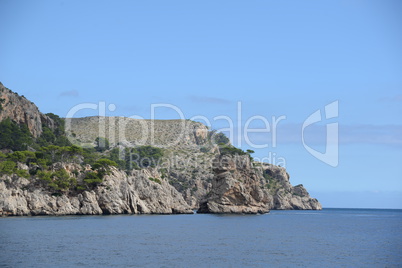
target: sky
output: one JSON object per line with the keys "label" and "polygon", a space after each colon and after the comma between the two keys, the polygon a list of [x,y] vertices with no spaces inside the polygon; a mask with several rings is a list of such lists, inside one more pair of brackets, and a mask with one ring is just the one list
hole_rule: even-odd
{"label": "sky", "polygon": [[[369,208],[402,208],[402,15],[402,2],[398,0],[260,1],[58,1],[16,1],[0,0],[0,81],[7,87],[33,101],[43,113],[51,112],[65,118],[73,108],[86,103],[98,104],[105,103],[107,115],[143,118],[151,118],[153,112],[156,119],[184,118],[202,122],[229,135],[234,145],[246,149],[253,149],[255,158],[287,167],[292,185],[301,184],[326,207]],[[97,115],[99,111],[81,108],[74,117]],[[245,133],[244,128],[261,130],[256,133]],[[227,130],[232,120],[233,135]]]}

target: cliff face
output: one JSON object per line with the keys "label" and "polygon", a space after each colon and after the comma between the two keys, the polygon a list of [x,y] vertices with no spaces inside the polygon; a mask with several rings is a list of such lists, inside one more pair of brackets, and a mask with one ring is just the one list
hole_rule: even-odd
{"label": "cliff face", "polygon": [[293,187],[289,181],[289,176],[285,169],[280,167],[263,163],[254,163],[255,167],[248,156],[231,156],[225,155],[214,158],[214,168],[213,166],[214,177],[212,183],[211,191],[201,203],[198,213],[267,213],[271,209],[322,209],[321,204],[315,199],[311,198],[305,188],[301,185]]}
{"label": "cliff face", "polygon": [[[112,168],[111,173],[105,177],[102,183],[92,189],[75,193],[66,193],[60,196],[42,186],[40,179],[36,177],[22,178],[15,175],[3,175],[0,179],[0,215],[70,215],[81,214],[85,215],[102,214],[167,214],[192,213],[193,207],[199,207],[197,213],[245,213],[249,214],[266,213],[273,209],[283,209],[318,210],[322,209],[321,204],[315,199],[310,197],[303,185],[292,186],[289,181],[289,176],[284,168],[268,164],[252,163],[248,156],[237,156],[217,155],[213,163],[213,172],[211,184],[199,179],[195,181],[199,188],[199,193],[204,193],[197,196],[194,192],[184,191],[184,194],[175,189],[161,174],[158,170],[153,168],[134,170],[129,173]],[[55,163],[51,169],[56,170],[65,169],[71,177],[80,178],[84,174],[76,174],[77,170],[84,172],[79,164]],[[182,197],[187,197],[196,203],[187,202]],[[27,166],[20,164],[20,168],[28,170]]]}
{"label": "cliff face", "polygon": [[39,112],[38,107],[33,103],[26,99],[26,98],[15,93],[5,87],[0,82],[0,121],[9,118],[19,124],[25,124],[28,128],[34,137],[38,137],[42,132],[42,123],[43,123],[53,129],[54,123],[52,119],[45,115]]}
{"label": "cliff face", "polygon": [[248,156],[217,156],[214,160],[214,164],[213,168],[214,176],[212,183],[211,192],[207,196],[206,200],[201,203],[198,213],[265,213],[269,212],[270,205],[272,198],[267,191],[261,187],[260,179],[257,173],[252,169],[250,160]]}
{"label": "cliff face", "polygon": [[[35,174],[26,179],[13,175],[0,175],[0,215],[55,215],[78,214],[164,213],[192,213],[192,209],[198,209],[198,213],[265,213],[272,209],[321,209],[320,203],[315,199],[310,197],[303,185],[292,186],[289,181],[289,175],[284,168],[268,164],[251,161],[249,156],[240,150],[230,147],[243,155],[232,155],[233,151],[221,150],[211,141],[213,133],[203,124],[187,120],[142,120],[119,117],[66,118],[66,133],[76,145],[93,147],[96,137],[104,137],[108,139],[112,148],[120,148],[123,155],[118,157],[124,162],[129,157],[137,160],[138,155],[124,155],[124,148],[145,145],[163,148],[163,161],[154,165],[156,167],[129,171],[114,169],[96,186],[80,190],[76,187],[74,192],[52,192]],[[0,82],[0,121],[8,117],[18,123],[27,125],[34,137],[40,136],[43,124],[53,129],[55,123],[52,119],[41,113],[35,105],[24,98],[6,88]],[[74,161],[81,164],[57,163],[51,167],[55,170],[65,169],[72,178],[83,181],[83,177],[92,167],[83,165],[84,158],[83,154]],[[35,163],[26,162],[30,167],[18,162],[18,167],[36,174],[34,169]],[[99,158],[108,158],[111,151],[105,151],[95,156]],[[0,164],[8,160],[5,156],[0,160]]]}
{"label": "cliff face", "polygon": [[309,194],[306,189],[302,185],[292,186],[289,180],[290,177],[285,168],[265,163],[260,163],[260,168],[262,175],[261,181],[263,181],[263,187],[269,189],[269,193],[273,196],[273,202],[269,204],[271,209],[282,210],[293,210],[291,209],[300,210],[321,210],[322,207],[318,200],[314,198],[311,198]]}
{"label": "cliff face", "polygon": [[[35,178],[27,179],[19,177],[16,175],[9,176],[5,175],[0,178],[0,215],[6,216],[11,215],[79,215],[114,214],[172,214],[194,213],[184,200],[181,194],[177,192],[174,188],[161,178],[159,173],[155,170],[151,169],[145,170],[135,170],[129,175],[112,167],[111,173],[105,177],[103,182],[93,189],[76,193],[67,193],[60,196],[56,195],[50,191],[43,187],[38,187],[40,183],[39,179]],[[82,168],[78,165],[74,164],[63,164],[59,163],[53,166],[57,169],[65,168],[71,177],[77,176],[70,171]],[[150,178],[159,178],[160,184],[149,179]]]}

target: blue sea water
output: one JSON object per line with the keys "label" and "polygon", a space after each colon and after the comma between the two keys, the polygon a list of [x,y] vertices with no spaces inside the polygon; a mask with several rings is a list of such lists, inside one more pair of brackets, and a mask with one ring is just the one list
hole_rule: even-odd
{"label": "blue sea water", "polygon": [[402,210],[334,209],[325,209],[321,211],[273,211],[264,215],[134,215],[100,216],[26,217],[16,217],[0,218],[0,267],[195,267],[359,267],[402,267]]}

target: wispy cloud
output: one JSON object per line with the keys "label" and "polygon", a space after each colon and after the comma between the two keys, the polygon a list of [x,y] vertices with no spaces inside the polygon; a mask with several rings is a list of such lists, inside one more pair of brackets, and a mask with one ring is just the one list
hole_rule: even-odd
{"label": "wispy cloud", "polygon": [[396,95],[391,97],[384,97],[380,99],[380,102],[402,102],[402,94],[398,94],[400,95]]}
{"label": "wispy cloud", "polygon": [[79,92],[76,90],[69,90],[71,91],[67,91],[61,92],[59,96],[68,97],[77,97],[79,96]]}
{"label": "wispy cloud", "polygon": [[402,146],[402,125],[348,125],[344,126],[340,126],[340,143],[361,143],[378,144],[389,145]]}
{"label": "wispy cloud", "polygon": [[[339,124],[339,144],[364,144],[383,145],[401,147],[402,145],[402,125],[379,125],[361,124],[347,125]],[[268,144],[271,146],[275,140],[277,145],[286,144],[302,144],[302,124],[292,124],[280,124],[277,126],[275,138],[272,134],[273,130],[271,127],[270,132],[255,133],[251,132],[247,134],[250,141],[255,144]],[[317,125],[308,126],[304,131],[304,140],[306,144],[325,145],[327,136],[326,125]],[[234,131],[234,139],[237,140],[237,127]],[[242,128],[242,141],[245,142],[244,130]],[[335,140],[330,140],[329,143],[333,144]]]}
{"label": "wispy cloud", "polygon": [[[340,124],[339,127],[339,144],[372,144],[394,146],[402,146],[402,125],[383,125],[361,124],[346,125]],[[326,140],[326,126],[312,126],[310,130],[306,130],[305,135],[307,135],[306,140],[312,143],[325,144]]]}
{"label": "wispy cloud", "polygon": [[187,98],[194,102],[203,103],[221,104],[229,104],[230,102],[229,100],[220,98],[211,97],[201,96],[196,96],[192,95]]}

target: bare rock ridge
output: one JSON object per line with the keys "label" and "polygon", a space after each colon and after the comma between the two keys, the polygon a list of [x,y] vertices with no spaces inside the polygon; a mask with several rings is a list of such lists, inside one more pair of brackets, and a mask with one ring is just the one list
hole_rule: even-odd
{"label": "bare rock ridge", "polygon": [[76,118],[66,118],[66,130],[69,134],[69,137],[74,139],[74,143],[76,144],[93,146],[94,140],[99,136],[107,138],[112,146],[119,144],[128,147],[143,145],[150,145],[158,147],[167,148],[171,147],[188,149],[192,147],[194,148],[207,142],[208,128],[201,123],[188,120],[158,120],[136,119],[124,117],[106,117],[92,116],[94,117]]}
{"label": "bare rock ridge", "polygon": [[42,124],[44,124],[53,129],[54,124],[53,120],[47,116],[41,113],[36,105],[28,100],[24,96],[20,96],[12,91],[8,89],[0,82],[0,121],[9,118],[17,123],[26,125],[34,137],[39,137],[42,132]]}

